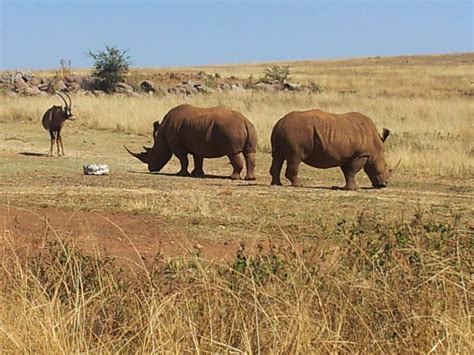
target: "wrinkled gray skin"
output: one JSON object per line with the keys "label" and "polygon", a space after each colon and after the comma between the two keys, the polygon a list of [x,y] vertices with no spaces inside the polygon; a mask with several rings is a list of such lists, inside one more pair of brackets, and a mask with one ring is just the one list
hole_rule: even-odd
{"label": "wrinkled gray skin", "polygon": [[290,180],[293,186],[302,186],[298,176],[299,166],[301,162],[316,168],[324,168],[340,167],[344,175],[346,183],[343,189],[355,191],[358,187],[355,180],[355,175],[363,168],[371,181],[374,188],[383,188],[388,186],[388,182],[391,172],[387,168],[384,157],[384,143],[391,131],[384,128],[380,136],[375,126],[371,119],[357,112],[353,112],[342,114],[335,114],[317,110],[311,110],[302,112],[292,112],[286,115],[275,124],[271,137],[273,159],[270,171],[272,185],[281,185],[280,174],[284,160],[288,161],[285,176]]}
{"label": "wrinkled gray skin", "polygon": [[[228,156],[233,169],[230,179],[241,179],[240,173],[243,169],[243,162],[240,156],[242,152],[246,163],[246,171],[245,180],[255,180],[255,158],[257,142],[256,132],[252,123],[240,113],[223,107],[201,108],[186,104],[171,109],[165,116],[161,124],[157,120],[154,124],[154,130],[153,134],[154,144],[152,148],[144,147],[145,151],[141,153],[134,153],[125,147],[130,154],[148,165],[149,171],[154,172],[160,171],[168,162],[173,154],[180,160],[181,170],[176,174],[180,176],[204,177],[203,164],[204,158],[216,158],[224,156]],[[189,174],[188,167],[188,153],[194,157],[194,170]]]}
{"label": "wrinkled gray skin", "polygon": [[65,107],[55,105],[48,109],[44,114],[42,118],[42,124],[45,129],[49,131],[51,140],[51,144],[48,156],[52,156],[53,154],[54,143],[56,142],[57,148],[57,152],[58,156],[61,156],[60,149],[60,145],[61,147],[62,155],[65,155],[64,148],[61,135],[61,131],[64,125],[67,120],[74,120],[76,117],[72,113],[72,103],[71,99],[69,95],[65,94],[69,100],[67,103],[66,99],[59,93],[55,93],[65,102]]}

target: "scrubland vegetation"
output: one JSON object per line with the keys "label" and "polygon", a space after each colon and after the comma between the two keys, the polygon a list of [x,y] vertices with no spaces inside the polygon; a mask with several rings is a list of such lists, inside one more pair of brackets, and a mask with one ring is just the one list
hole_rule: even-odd
{"label": "scrubland vegetation", "polygon": [[[262,92],[254,91],[213,93],[184,99],[178,96],[106,97],[75,96],[73,110],[78,120],[65,126],[66,157],[49,159],[29,154],[48,150],[50,139],[39,123],[44,110],[57,101],[54,97],[31,98],[0,96],[0,205],[5,212],[0,218],[0,348],[7,353],[117,353],[185,352],[208,353],[473,353],[474,228],[472,203],[474,199],[473,54],[459,55],[361,59],[337,61],[280,63],[290,65],[292,82],[317,84],[322,92]],[[335,112],[360,111],[373,119],[380,130],[385,126],[394,133],[387,141],[386,156],[390,165],[402,161],[391,186],[387,190],[334,191],[327,188],[343,181],[338,170],[301,169],[307,188],[269,187],[269,136],[274,122],[289,111],[313,108]],[[151,142],[152,121],[160,120],[170,108],[184,102],[201,106],[224,105],[242,112],[255,124],[260,138],[257,183],[235,182],[219,179],[195,179],[146,174],[144,165],[127,156],[121,145],[127,143],[136,149]],[[9,217],[15,207],[40,211],[44,207],[77,213],[88,210],[100,214],[120,212],[149,219],[151,229],[167,230],[165,242],[178,232],[208,243],[222,243],[223,258],[206,256],[206,248],[190,247],[171,257],[164,250],[148,255],[139,240],[126,235],[117,224],[118,241],[133,248],[134,257],[123,258],[92,246],[104,236],[88,233],[87,221],[73,232],[45,220],[38,244],[30,244],[19,221]],[[266,64],[179,69],[175,71],[203,71],[244,78],[261,75]],[[99,159],[112,164],[111,177],[90,178],[81,176],[81,164]],[[224,176],[231,171],[226,161],[206,161],[205,171]],[[165,70],[133,69],[128,80],[139,80]],[[230,253],[226,251],[228,240],[242,244]],[[142,238],[149,244],[157,243],[151,231]],[[171,162],[164,173],[177,172],[177,162]]]}

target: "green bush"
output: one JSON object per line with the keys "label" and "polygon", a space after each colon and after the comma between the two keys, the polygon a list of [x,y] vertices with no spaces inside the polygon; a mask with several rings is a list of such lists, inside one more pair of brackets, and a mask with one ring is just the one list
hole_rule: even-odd
{"label": "green bush", "polygon": [[127,50],[122,51],[116,47],[112,47],[106,46],[105,51],[92,52],[91,50],[87,53],[94,61],[92,76],[99,79],[100,89],[109,93],[113,92],[116,84],[123,81],[129,69],[131,63],[130,56],[127,55]]}

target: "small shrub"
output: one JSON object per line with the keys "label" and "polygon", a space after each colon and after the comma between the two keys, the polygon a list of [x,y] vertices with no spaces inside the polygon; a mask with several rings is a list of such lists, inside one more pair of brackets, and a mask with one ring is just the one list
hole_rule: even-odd
{"label": "small shrub", "polygon": [[308,85],[309,90],[314,93],[320,94],[322,91],[322,90],[321,86],[313,81],[310,81],[310,83]]}
{"label": "small shrub", "polygon": [[127,55],[127,50],[122,51],[115,47],[106,46],[106,51],[101,51],[93,52],[89,50],[88,54],[94,61],[92,76],[99,79],[101,84],[100,89],[110,93],[113,92],[116,84],[123,81],[129,69],[131,63],[130,56]]}
{"label": "small shrub", "polygon": [[263,77],[264,81],[276,81],[280,83],[284,83],[285,81],[289,80],[290,74],[290,70],[289,65],[284,66],[272,65],[274,66],[266,67],[263,72]]}

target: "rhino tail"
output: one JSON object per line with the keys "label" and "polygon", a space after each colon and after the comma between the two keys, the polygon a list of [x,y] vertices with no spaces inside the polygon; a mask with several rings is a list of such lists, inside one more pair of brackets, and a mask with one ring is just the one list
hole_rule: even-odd
{"label": "rhino tail", "polygon": [[250,122],[245,122],[245,126],[247,133],[247,138],[244,147],[244,151],[250,153],[255,153],[257,148],[257,136],[255,128]]}

